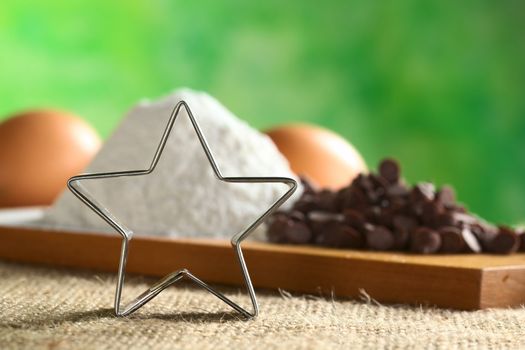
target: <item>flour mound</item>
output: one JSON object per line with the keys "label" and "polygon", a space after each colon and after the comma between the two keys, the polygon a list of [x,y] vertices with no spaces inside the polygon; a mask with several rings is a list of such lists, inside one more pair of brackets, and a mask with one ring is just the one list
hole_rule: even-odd
{"label": "flour mound", "polygon": [[[151,175],[87,181],[82,183],[97,201],[106,207],[123,223],[138,234],[144,234],[183,237],[205,237],[228,238],[251,223],[289,188],[284,184],[226,184],[216,178],[186,113],[183,108],[178,116],[158,165]],[[187,102],[205,137],[221,171],[224,176],[283,176],[295,178],[287,162],[269,138],[237,118],[216,100],[205,93],[182,89],[160,100],[142,102],[132,109],[89,166],[86,172],[112,171],[146,169],[150,164],[173,107],[182,99]],[[68,191],[64,192],[53,206],[48,210],[43,220],[45,225],[63,229],[104,232],[114,232],[112,228]],[[300,195],[300,188],[290,200],[288,204]]]}

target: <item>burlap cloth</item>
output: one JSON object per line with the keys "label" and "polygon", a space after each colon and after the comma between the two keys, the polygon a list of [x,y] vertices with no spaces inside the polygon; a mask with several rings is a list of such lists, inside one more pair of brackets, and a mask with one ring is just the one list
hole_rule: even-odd
{"label": "burlap cloth", "polygon": [[[7,349],[128,349],[141,348],[158,349],[283,348],[289,349],[300,348],[425,348],[436,349],[493,348],[525,348],[525,308],[471,312],[461,312],[424,307],[382,306],[372,301],[335,301],[329,296],[290,296],[287,292],[275,293],[259,291],[261,314],[255,321],[244,321],[211,295],[188,285],[170,288],[138,312],[127,318],[115,318],[111,311],[115,280],[113,275],[69,271],[0,263],[0,349]],[[143,291],[151,280],[135,277],[130,279],[123,296],[130,298]],[[227,289],[228,294],[247,304],[247,297],[235,290]]]}

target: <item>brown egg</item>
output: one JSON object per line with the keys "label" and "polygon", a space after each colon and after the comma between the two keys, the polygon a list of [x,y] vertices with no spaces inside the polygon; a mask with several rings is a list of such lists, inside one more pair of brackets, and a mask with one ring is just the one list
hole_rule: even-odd
{"label": "brown egg", "polygon": [[0,207],[12,207],[38,205],[49,205],[65,187],[68,178],[82,171],[99,149],[101,144],[99,136],[88,124],[81,119],[66,112],[50,110],[33,110],[18,114],[0,124]]}
{"label": "brown egg", "polygon": [[280,151],[289,160],[292,171],[299,175],[305,175],[322,188],[338,189],[349,184],[359,173],[368,171],[366,164],[357,150],[342,137],[331,131],[314,125],[298,124],[279,126],[266,132],[274,142]]}

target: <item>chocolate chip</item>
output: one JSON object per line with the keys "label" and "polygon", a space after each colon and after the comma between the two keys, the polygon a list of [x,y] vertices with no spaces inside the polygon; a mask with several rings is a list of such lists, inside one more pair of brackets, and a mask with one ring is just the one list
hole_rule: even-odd
{"label": "chocolate chip", "polygon": [[347,226],[339,225],[339,229],[338,234],[340,241],[340,246],[350,248],[359,249],[364,247],[364,239],[361,233],[357,230],[351,227]]}
{"label": "chocolate chip", "polygon": [[305,244],[310,241],[312,237],[312,233],[309,227],[305,223],[301,222],[296,222],[292,221],[289,225],[286,230],[286,236],[288,243],[295,244]]}
{"label": "chocolate chip", "polygon": [[301,179],[305,191],[290,211],[275,213],[268,221],[268,239],[273,242],[284,243],[312,243],[332,247],[365,248],[380,250],[410,250],[414,252],[427,254],[436,252],[451,253],[490,251],[496,253],[510,253],[518,249],[525,251],[525,232],[503,227],[498,228],[469,213],[464,206],[456,202],[456,196],[452,187],[446,185],[441,187],[437,193],[434,185],[428,182],[421,182],[410,188],[402,180],[398,163],[392,159],[386,159],[379,164],[379,173],[359,174],[352,183],[336,192],[327,189],[319,190],[306,178]]}
{"label": "chocolate chip", "polygon": [[305,193],[294,205],[294,209],[301,212],[306,213],[316,210],[328,211],[332,212],[337,211],[337,199],[336,201],[337,194],[329,190],[323,190],[317,193]]}
{"label": "chocolate chip", "polygon": [[368,229],[365,236],[366,238],[366,244],[369,249],[374,250],[389,250],[393,248],[395,242],[393,233],[385,227],[381,226],[375,226]]}
{"label": "chocolate chip", "polygon": [[283,214],[279,213],[274,215],[268,227],[267,231],[268,241],[275,243],[287,243],[285,238],[285,232],[287,228],[289,219]]}
{"label": "chocolate chip", "polygon": [[289,218],[293,220],[298,221],[304,222],[306,218],[305,214],[302,212],[295,210],[293,211],[291,211],[288,215]]}
{"label": "chocolate chip", "polygon": [[367,208],[364,212],[365,216],[367,220],[373,223],[378,223],[380,219],[381,215],[381,208],[378,206],[374,206]]}
{"label": "chocolate chip", "polygon": [[410,247],[412,252],[424,254],[429,254],[437,252],[440,248],[441,244],[441,238],[439,233],[435,231],[425,227],[420,227],[414,231],[411,238]]}
{"label": "chocolate chip", "polygon": [[435,187],[432,183],[424,182],[419,182],[413,189],[411,193],[412,199],[414,202],[427,201],[433,201],[435,197]]}
{"label": "chocolate chip", "polygon": [[466,246],[461,230],[455,227],[442,227],[439,231],[441,238],[441,245],[440,252],[447,253],[459,253],[465,250]]}
{"label": "chocolate chip", "polygon": [[441,214],[439,206],[434,202],[423,202],[422,205],[421,217],[422,221],[425,225],[429,227],[434,228],[438,226],[438,216]]}
{"label": "chocolate chip", "polygon": [[270,242],[277,243],[302,244],[309,243],[312,237],[312,233],[309,227],[304,222],[296,221],[284,215],[277,215],[268,228],[268,238]]}
{"label": "chocolate chip", "polygon": [[400,178],[400,167],[398,162],[392,159],[389,158],[382,160],[379,166],[379,172],[381,176],[387,180],[390,184],[394,184],[398,182]]}
{"label": "chocolate chip", "polygon": [[322,223],[330,221],[343,222],[345,218],[344,214],[337,213],[318,211],[313,211],[309,213],[306,216],[309,221]]}
{"label": "chocolate chip", "polygon": [[463,205],[457,204],[457,203],[453,205],[450,205],[446,208],[448,209],[455,212],[460,213],[468,213],[468,212],[467,208]]}
{"label": "chocolate chip", "polygon": [[474,253],[479,253],[483,250],[477,238],[473,232],[468,228],[463,228],[461,232],[462,234],[463,239],[466,245],[467,251]]}
{"label": "chocolate chip", "polygon": [[377,191],[378,190],[382,189],[384,195],[386,192],[386,190],[390,185],[387,179],[380,175],[370,174],[369,175],[368,177],[372,183],[373,187],[373,189]]}
{"label": "chocolate chip", "polygon": [[518,236],[520,240],[520,245],[518,250],[522,252],[524,252],[525,250],[525,228],[518,228],[517,230],[516,228],[516,233]]}
{"label": "chocolate chip", "polygon": [[479,222],[480,221],[473,216],[469,214],[460,212],[453,212],[452,215],[454,221],[467,224],[478,224]]}
{"label": "chocolate chip", "polygon": [[396,230],[410,233],[411,232],[416,228],[418,224],[417,220],[411,217],[406,216],[402,215],[398,215],[393,218],[393,225]]}
{"label": "chocolate chip", "polygon": [[397,214],[407,214],[410,212],[407,200],[403,198],[397,197],[391,197],[389,200],[389,207]]}
{"label": "chocolate chip", "polygon": [[382,194],[377,192],[374,190],[372,191],[367,192],[367,196],[369,203],[376,205],[378,204],[381,198]]}
{"label": "chocolate chip", "polygon": [[393,230],[394,239],[394,243],[392,249],[395,250],[406,250],[409,244],[411,234],[407,231],[399,231],[395,230],[394,232]]}
{"label": "chocolate chip", "polygon": [[410,190],[406,187],[406,185],[400,183],[396,183],[388,187],[387,191],[386,192],[387,196],[392,197],[405,197],[409,195],[410,194]]}
{"label": "chocolate chip", "polygon": [[344,223],[344,218],[343,214],[318,211],[312,211],[307,214],[306,219],[307,217],[307,222],[310,228],[315,236],[323,235],[326,228],[331,222],[340,223]]}
{"label": "chocolate chip", "polygon": [[448,212],[444,212],[439,214],[435,217],[435,221],[436,227],[440,227],[451,226],[457,227],[458,226],[456,221],[454,218],[453,214]]}
{"label": "chocolate chip", "polygon": [[296,201],[293,208],[298,211],[305,213],[308,213],[309,211],[316,210],[318,206],[317,203],[316,197],[314,194],[308,193],[304,193],[301,198]]}
{"label": "chocolate chip", "polygon": [[498,233],[498,228],[487,224],[480,221],[475,221],[467,223],[463,222],[462,221],[461,225],[471,231],[480,243],[484,251],[490,251],[490,246],[492,241]]}
{"label": "chocolate chip", "polygon": [[317,209],[319,210],[332,211],[336,211],[337,209],[336,201],[337,193],[326,189],[319,191],[316,198],[317,202]]}
{"label": "chocolate chip", "polygon": [[342,191],[339,191],[338,195],[339,199],[339,205],[341,209],[350,208],[356,209],[360,209],[364,208],[368,206],[369,201],[366,194],[364,190],[358,186],[354,186],[354,183],[350,187]]}
{"label": "chocolate chip", "polygon": [[380,207],[383,208],[389,208],[390,206],[390,201],[386,199],[382,199],[379,204]]}
{"label": "chocolate chip", "polygon": [[446,207],[452,207],[454,206],[456,201],[456,197],[455,192],[453,188],[447,185],[443,186],[442,186],[436,196],[436,201]]}
{"label": "chocolate chip", "polygon": [[366,192],[374,190],[374,185],[369,176],[365,174],[359,174],[354,181],[355,185],[357,186]]}
{"label": "chocolate chip", "polygon": [[509,228],[504,226],[500,226],[497,234],[487,243],[487,247],[489,251],[494,253],[501,254],[508,254],[517,251],[520,245],[520,241],[518,236],[513,230]]}
{"label": "chocolate chip", "polygon": [[362,229],[365,222],[365,218],[362,212],[361,212],[357,210],[347,208],[343,210],[344,221],[349,225],[357,229]]}
{"label": "chocolate chip", "polygon": [[326,224],[322,233],[316,236],[316,243],[320,245],[329,247],[350,248],[358,249],[363,247],[364,240],[361,234],[356,230],[351,227],[342,224],[334,221],[331,221]]}
{"label": "chocolate chip", "polygon": [[385,207],[387,208],[380,207],[380,213],[379,217],[377,221],[378,224],[391,228],[393,227],[393,219],[396,214],[397,216],[397,213],[395,209],[390,207]]}

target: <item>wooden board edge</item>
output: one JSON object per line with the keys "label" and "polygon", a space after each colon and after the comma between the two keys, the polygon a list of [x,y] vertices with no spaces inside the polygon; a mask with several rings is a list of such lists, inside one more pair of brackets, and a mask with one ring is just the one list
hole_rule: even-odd
{"label": "wooden board edge", "polygon": [[525,266],[515,266],[504,268],[491,268],[483,269],[482,274],[480,293],[480,309],[511,307],[516,307],[525,305]]}
{"label": "wooden board edge", "polygon": [[[268,245],[246,244],[243,250],[254,284],[257,288],[282,289],[293,292],[329,295],[356,298],[366,293],[380,302],[436,305],[442,307],[471,310],[479,308],[480,284],[480,271],[473,269],[412,264],[355,258],[343,253],[312,254],[313,249],[268,249]],[[116,272],[122,239],[117,236],[67,233],[9,229],[0,235],[0,256],[7,260],[110,272]],[[242,278],[232,249],[228,241],[210,243],[187,240],[169,241],[159,245],[159,239],[138,239],[132,241],[127,266],[128,273],[163,276],[184,266],[208,282],[238,286],[242,284]],[[456,280],[462,280],[462,285],[456,284]]]}

